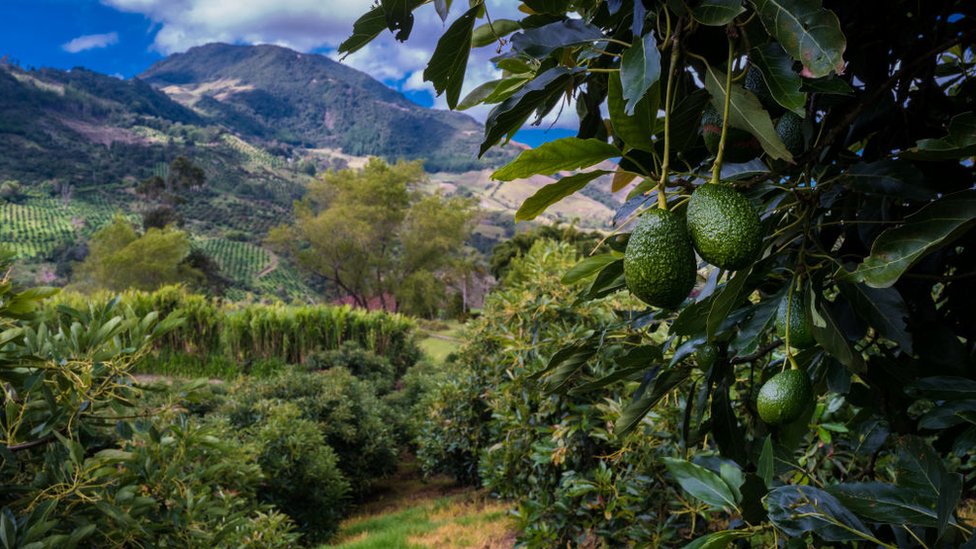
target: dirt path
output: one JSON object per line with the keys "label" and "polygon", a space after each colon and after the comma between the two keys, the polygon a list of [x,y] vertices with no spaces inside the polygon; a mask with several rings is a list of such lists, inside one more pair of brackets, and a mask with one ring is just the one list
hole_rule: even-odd
{"label": "dirt path", "polygon": [[278,268],[279,264],[279,258],[274,252],[268,251],[271,258],[270,264],[256,275],[256,279],[260,279],[268,275],[273,272]]}

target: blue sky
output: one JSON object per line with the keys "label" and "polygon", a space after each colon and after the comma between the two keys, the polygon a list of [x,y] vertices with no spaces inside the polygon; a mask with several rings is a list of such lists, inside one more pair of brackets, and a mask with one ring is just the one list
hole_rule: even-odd
{"label": "blue sky", "polygon": [[[133,77],[167,54],[183,51],[193,46],[214,41],[244,44],[255,43],[273,43],[304,51],[334,56],[335,48],[348,34],[355,19],[370,8],[370,0],[149,0],[0,0],[0,54],[16,60],[24,67],[52,67],[66,69],[81,66],[103,73],[128,78]],[[413,37],[405,44],[395,43],[387,33],[370,46],[343,61],[402,92],[413,101],[428,107],[444,108],[443,98],[435,98],[430,85],[422,81],[422,71],[444,26],[431,6],[425,6],[418,11]],[[497,71],[488,60],[494,53],[493,48],[484,48],[473,53],[465,87],[469,89],[484,81],[498,77]],[[552,121],[546,121],[541,127],[523,131],[515,139],[533,145],[570,134],[571,117],[564,117],[549,131]],[[512,17],[517,3],[510,0],[487,0],[493,18]],[[468,113],[481,121],[487,113],[488,108],[478,108]]]}

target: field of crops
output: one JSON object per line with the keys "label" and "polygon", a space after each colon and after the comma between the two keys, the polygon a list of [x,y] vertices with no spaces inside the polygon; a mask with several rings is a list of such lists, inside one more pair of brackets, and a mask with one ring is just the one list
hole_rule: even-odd
{"label": "field of crops", "polygon": [[[47,258],[58,247],[76,240],[79,235],[86,238],[109,222],[119,210],[114,202],[99,194],[86,193],[83,198],[74,198],[66,204],[58,198],[44,197],[32,197],[22,204],[8,203],[0,203],[0,241],[21,259]],[[128,215],[133,221],[137,220],[135,216]]]}
{"label": "field of crops", "polygon": [[211,238],[198,240],[195,244],[216,262],[225,276],[239,283],[251,285],[259,272],[271,263],[271,257],[268,251],[251,243],[234,241],[221,238]]}

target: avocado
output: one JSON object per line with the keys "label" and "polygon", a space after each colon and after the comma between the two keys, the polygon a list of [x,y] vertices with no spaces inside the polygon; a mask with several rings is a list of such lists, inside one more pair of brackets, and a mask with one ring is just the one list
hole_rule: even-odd
{"label": "avocado", "polygon": [[750,66],[746,73],[743,83],[743,87],[754,94],[759,100],[764,109],[774,118],[783,113],[786,109],[781,106],[774,98],[771,93],[760,70],[754,66]]}
{"label": "avocado", "polygon": [[806,373],[797,369],[792,369],[777,374],[771,378],[761,387],[757,400],[757,408],[760,418],[766,423],[772,425],[781,425],[790,423],[798,419],[814,400],[812,387]]}
{"label": "avocado", "polygon": [[[723,160],[730,162],[746,162],[759,156],[763,151],[762,147],[758,140],[748,132],[729,126],[727,134],[725,150]],[[722,116],[713,106],[708,105],[703,113],[702,122],[702,133],[706,147],[711,155],[717,155],[721,138],[722,124]]]}
{"label": "avocado", "polygon": [[704,371],[708,371],[714,364],[718,358],[719,348],[713,344],[703,344],[694,351],[694,357],[698,367]]}
{"label": "avocado", "polygon": [[799,349],[808,349],[816,344],[813,334],[812,320],[810,310],[807,305],[801,290],[794,290],[790,296],[784,296],[778,307],[775,323],[777,334],[782,338],[786,338],[787,315],[789,314],[789,346]]}
{"label": "avocado", "polygon": [[624,275],[627,286],[634,295],[649,305],[671,309],[680,305],[689,294],[694,286],[697,274],[696,260],[683,218],[672,212],[660,209],[654,209],[644,212],[630,236],[624,255]]}
{"label": "avocado", "polygon": [[799,116],[792,112],[786,112],[777,122],[775,128],[776,132],[787,148],[792,155],[797,156],[805,150],[802,123],[803,119]]}
{"label": "avocado", "polygon": [[757,258],[762,248],[763,233],[760,218],[750,202],[730,186],[718,184],[706,184],[700,186],[694,191],[688,204],[687,215],[687,222],[690,235],[698,254],[708,263],[727,270],[738,270],[748,266]]}

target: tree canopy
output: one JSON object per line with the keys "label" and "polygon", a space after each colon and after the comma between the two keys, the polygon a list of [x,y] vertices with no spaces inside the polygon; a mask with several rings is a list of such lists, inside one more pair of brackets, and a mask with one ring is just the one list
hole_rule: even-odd
{"label": "tree canopy", "polygon": [[[565,282],[591,281],[578,297],[581,302],[619,293],[633,284],[624,273],[630,230],[657,217],[690,230],[673,245],[695,247],[700,276],[677,308],[625,307],[617,324],[583,336],[554,354],[547,370],[533,373],[557,399],[589,393],[594,403],[601,400],[599,388],[621,379],[633,380],[633,399],[621,411],[612,436],[655,435],[651,411],[679,399],[685,410],[679,440],[687,457],[697,453],[720,461],[667,460],[668,474],[695,502],[729,513],[729,528],[700,538],[688,547],[721,546],[749,537],[761,544],[792,537],[796,543],[867,543],[884,547],[958,545],[973,534],[955,514],[962,495],[975,487],[965,478],[976,432],[969,410],[976,404],[976,304],[971,285],[976,269],[973,228],[976,218],[976,111],[976,6],[969,2],[849,2],[809,0],[635,0],[521,1],[519,20],[494,19],[486,2],[380,2],[358,20],[340,53],[352,53],[388,29],[401,41],[410,38],[414,9],[437,9],[446,27],[423,75],[454,109],[489,104],[481,154],[509,138],[531,120],[535,125],[554,112],[578,117],[578,134],[524,152],[493,176],[506,181],[541,174],[563,174],[523,203],[516,219],[530,219],[607,172],[592,166],[617,158],[613,189],[627,192],[627,203],[616,213],[612,251],[588,257],[564,275]],[[726,268],[702,245],[694,224],[722,224],[726,211],[692,215],[698,189],[719,185],[740,212],[754,210],[762,233],[758,250]],[[785,370],[803,371],[817,401],[786,426],[763,421],[755,399],[766,380]],[[494,47],[499,77],[461,95],[471,49]],[[632,350],[624,369],[608,373],[590,368],[591,359],[616,346]],[[809,346],[788,328],[799,318],[813,336]],[[776,321],[785,302],[785,323]]]}

